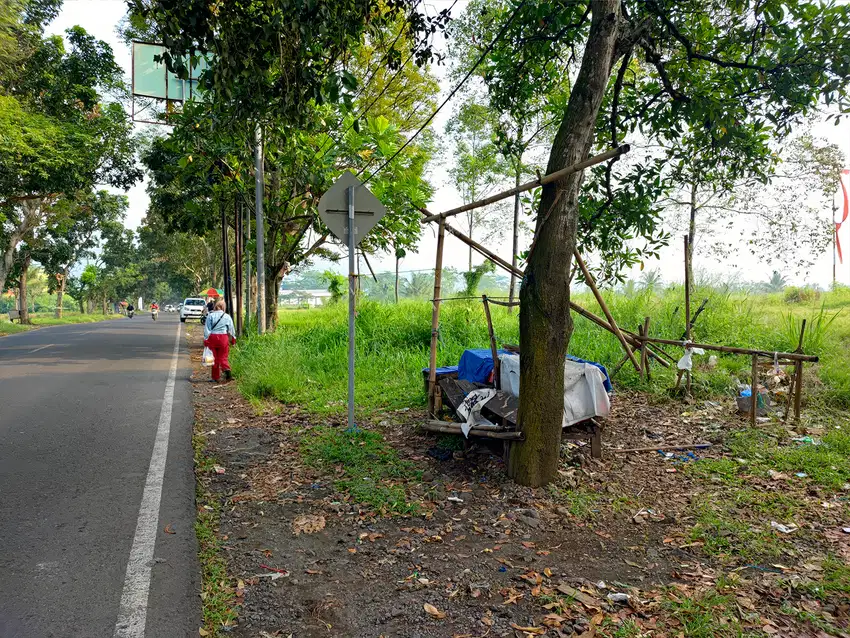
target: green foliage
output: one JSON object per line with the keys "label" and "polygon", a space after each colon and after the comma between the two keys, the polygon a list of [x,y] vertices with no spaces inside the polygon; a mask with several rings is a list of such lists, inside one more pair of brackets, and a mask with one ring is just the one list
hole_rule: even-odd
{"label": "green foliage", "polygon": [[343,276],[328,270],[323,273],[322,279],[328,286],[327,290],[331,293],[331,303],[337,303],[341,301],[347,292],[347,278]]}
{"label": "green foliage", "polygon": [[[201,0],[191,0],[176,4],[155,4],[134,0],[130,9],[145,25],[150,25],[171,48],[165,59],[183,76],[186,72],[181,56],[197,51],[213,53],[216,61],[202,79],[202,84],[237,117],[252,120],[278,119],[288,126],[301,126],[309,117],[310,104],[343,103],[350,108],[359,79],[343,61],[366,39],[382,42],[385,28],[408,24],[411,34],[428,33],[446,20],[449,12],[443,10],[431,19],[416,12],[408,13],[408,3],[399,0],[379,1],[340,0],[335,3],[261,0],[249,4],[229,3],[214,7]],[[418,46],[417,62],[425,63],[433,56],[428,42],[408,42],[408,46]],[[388,52],[386,63],[391,69],[397,69],[402,52],[393,45]]]}
{"label": "green foliage", "polygon": [[417,504],[409,501],[406,492],[406,482],[421,479],[421,471],[416,470],[412,463],[400,459],[395,449],[388,445],[379,433],[360,429],[351,432],[331,427],[321,427],[309,431],[302,437],[300,447],[302,455],[309,464],[327,471],[336,471],[335,487],[348,495],[357,503],[365,504],[384,514],[397,515],[415,514],[418,510]]}
{"label": "green foliage", "polygon": [[495,266],[491,261],[486,261],[472,269],[471,271],[464,272],[463,275],[465,283],[465,287],[463,292],[464,296],[475,296],[477,293],[478,287],[484,275],[492,272],[495,270]]}

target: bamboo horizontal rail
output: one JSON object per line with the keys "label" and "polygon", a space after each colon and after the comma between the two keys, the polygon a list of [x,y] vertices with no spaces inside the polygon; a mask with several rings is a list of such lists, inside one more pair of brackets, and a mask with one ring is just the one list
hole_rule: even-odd
{"label": "bamboo horizontal rail", "polygon": [[[819,357],[815,355],[807,355],[799,353],[778,352],[707,344],[695,343],[687,343],[688,347],[692,348],[696,348],[732,354],[751,355],[755,355],[763,357],[782,359],[790,361],[813,362],[819,362]],[[643,337],[637,336],[636,338],[641,341],[645,340],[651,343],[673,345],[684,347],[687,342],[651,337]]]}
{"label": "bamboo horizontal rail", "polygon": [[492,298],[488,297],[488,301],[493,304],[506,307],[513,307],[521,305],[519,301],[509,302],[496,300]]}
{"label": "bamboo horizontal rail", "polygon": [[628,152],[630,148],[627,143],[618,147],[591,157],[581,162],[564,168],[534,180],[488,197],[438,214],[430,215],[421,220],[423,224],[459,214],[497,202],[515,195],[552,182],[571,174],[620,156]]}
{"label": "bamboo horizontal rail", "polygon": [[[469,435],[494,439],[520,441],[524,440],[524,436],[521,432],[511,431],[503,431],[483,430],[474,428],[469,431]],[[458,434],[464,434],[460,424],[451,422],[433,421],[424,422],[421,427],[427,431],[439,433]]]}

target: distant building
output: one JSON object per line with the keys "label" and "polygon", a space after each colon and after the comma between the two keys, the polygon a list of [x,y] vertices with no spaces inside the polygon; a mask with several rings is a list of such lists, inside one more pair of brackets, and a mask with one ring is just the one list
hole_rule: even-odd
{"label": "distant building", "polygon": [[326,290],[320,289],[309,289],[307,290],[281,290],[279,298],[279,305],[282,307],[315,307],[325,304],[331,297],[331,293]]}

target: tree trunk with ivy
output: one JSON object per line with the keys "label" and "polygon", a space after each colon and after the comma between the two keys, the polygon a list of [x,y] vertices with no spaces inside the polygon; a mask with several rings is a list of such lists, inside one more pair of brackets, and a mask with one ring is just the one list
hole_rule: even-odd
{"label": "tree trunk with ivy", "polygon": [[[572,330],[570,311],[570,267],[575,246],[578,215],[578,202],[583,173],[574,173],[543,187],[534,241],[520,292],[521,395],[519,413],[519,426],[526,439],[512,448],[508,465],[509,475],[520,484],[531,486],[545,485],[557,474],[563,415],[564,361]],[[594,139],[595,124],[611,73],[616,54],[620,8],[620,0],[595,0],[592,4],[592,20],[580,70],[551,150],[547,173],[552,173],[588,157]]]}

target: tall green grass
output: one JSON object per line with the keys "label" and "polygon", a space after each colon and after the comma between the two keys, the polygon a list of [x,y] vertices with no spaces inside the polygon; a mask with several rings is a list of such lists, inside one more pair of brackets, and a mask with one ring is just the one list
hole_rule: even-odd
{"label": "tall green grass", "polygon": [[[344,412],[347,382],[347,305],[338,304],[310,310],[281,310],[277,331],[261,338],[248,338],[233,353],[233,366],[243,392],[253,397],[274,397],[286,403],[300,404],[317,413]],[[827,293],[816,303],[823,305],[787,304],[780,295],[749,295],[699,287],[692,296],[694,310],[705,297],[709,302],[693,328],[694,341],[781,351],[796,349],[797,336],[792,329],[804,315],[812,327],[819,322],[818,334],[803,349],[823,358],[818,368],[824,397],[835,405],[850,406],[850,372],[846,372],[844,358],[850,334],[850,320],[838,310],[850,303],[850,293]],[[404,301],[397,305],[360,300],[357,318],[357,403],[363,410],[396,409],[424,404],[422,368],[428,366],[432,304],[421,301]],[[683,294],[680,286],[659,290],[637,290],[631,294],[605,293],[606,300],[619,325],[635,331],[646,315],[651,317],[651,335],[678,340],[684,331]],[[476,301],[453,301],[442,304],[437,365],[456,365],[465,348],[486,348],[489,344],[482,304]],[[718,366],[710,371],[704,366],[709,354],[697,358],[698,367],[694,375],[694,392],[706,397],[735,392],[737,380],[747,381],[751,364],[747,357],[720,356]],[[574,328],[569,353],[613,367],[624,355],[616,338],[580,316],[574,315]],[[676,369],[653,368],[653,380],[643,382],[627,364],[616,378],[616,386],[661,392],[670,387]],[[492,308],[498,343],[519,343],[518,316],[501,307]],[[578,303],[601,315],[594,299],[588,294],[573,296]],[[670,345],[669,352],[675,357],[681,356],[681,349]]]}

